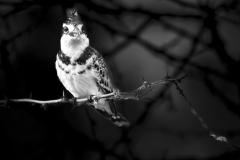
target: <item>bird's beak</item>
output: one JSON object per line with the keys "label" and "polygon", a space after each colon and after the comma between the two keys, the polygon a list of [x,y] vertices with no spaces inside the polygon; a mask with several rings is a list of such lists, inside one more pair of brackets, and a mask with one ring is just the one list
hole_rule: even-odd
{"label": "bird's beak", "polygon": [[80,35],[78,28],[74,27],[74,30],[70,32],[69,33],[70,36],[75,37],[79,37]]}
{"label": "bird's beak", "polygon": [[73,31],[68,34],[73,37],[78,37],[79,35],[77,31]]}

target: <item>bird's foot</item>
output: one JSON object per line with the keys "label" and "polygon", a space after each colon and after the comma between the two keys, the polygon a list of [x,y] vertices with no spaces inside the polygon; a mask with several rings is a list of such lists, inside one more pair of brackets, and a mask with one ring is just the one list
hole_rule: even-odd
{"label": "bird's foot", "polygon": [[78,98],[74,97],[73,96],[72,101],[73,106],[76,106],[77,104],[77,99]]}
{"label": "bird's foot", "polygon": [[88,98],[88,102],[92,104],[97,104],[98,100],[99,102],[99,97],[98,97],[94,95],[90,95]]}
{"label": "bird's foot", "polygon": [[74,97],[72,99],[73,109],[72,107],[71,112],[77,105],[77,99],[78,98]]}

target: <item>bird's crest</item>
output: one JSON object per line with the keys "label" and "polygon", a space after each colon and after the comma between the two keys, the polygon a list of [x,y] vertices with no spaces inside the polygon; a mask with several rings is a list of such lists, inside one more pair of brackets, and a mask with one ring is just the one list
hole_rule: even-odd
{"label": "bird's crest", "polygon": [[75,24],[79,24],[82,23],[78,14],[77,10],[74,8],[70,9],[67,9],[67,23]]}

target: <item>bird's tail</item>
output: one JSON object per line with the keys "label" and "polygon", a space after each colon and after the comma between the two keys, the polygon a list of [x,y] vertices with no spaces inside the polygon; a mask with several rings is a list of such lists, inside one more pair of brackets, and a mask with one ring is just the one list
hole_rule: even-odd
{"label": "bird's tail", "polygon": [[109,120],[114,124],[120,127],[125,126],[129,126],[130,124],[126,118],[119,113],[117,112],[116,107],[113,101],[114,100],[108,100],[109,104],[109,107],[108,105],[106,109],[106,105],[105,108],[92,106],[98,113],[104,117]]}
{"label": "bird's tail", "polygon": [[116,125],[119,126],[129,126],[130,124],[126,118],[119,113],[117,112],[115,102],[114,104],[113,100],[109,100],[110,109],[113,111],[114,115],[112,115],[110,121]]}
{"label": "bird's tail", "polygon": [[119,113],[118,112],[117,116],[111,116],[111,117],[110,121],[114,124],[120,127],[123,126],[129,126],[130,124],[126,118],[124,117]]}

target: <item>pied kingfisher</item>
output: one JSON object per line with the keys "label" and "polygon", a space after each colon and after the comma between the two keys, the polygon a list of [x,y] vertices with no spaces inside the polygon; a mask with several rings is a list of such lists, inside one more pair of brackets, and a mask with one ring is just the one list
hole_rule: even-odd
{"label": "pied kingfisher", "polygon": [[[84,30],[83,25],[77,12],[75,9],[71,9],[67,14],[67,21],[63,25],[62,32],[62,36],[60,41],[61,49],[58,53],[55,65],[56,66],[57,74],[60,80],[66,89],[76,98],[88,98],[92,96],[99,96],[105,94],[111,93],[115,90],[111,84],[108,74],[107,68],[103,58],[95,49],[89,46],[89,40]],[[95,103],[90,104],[96,111],[116,125],[119,126],[128,126],[129,122],[119,113],[118,113],[114,104],[113,100],[104,99],[100,99]]]}

